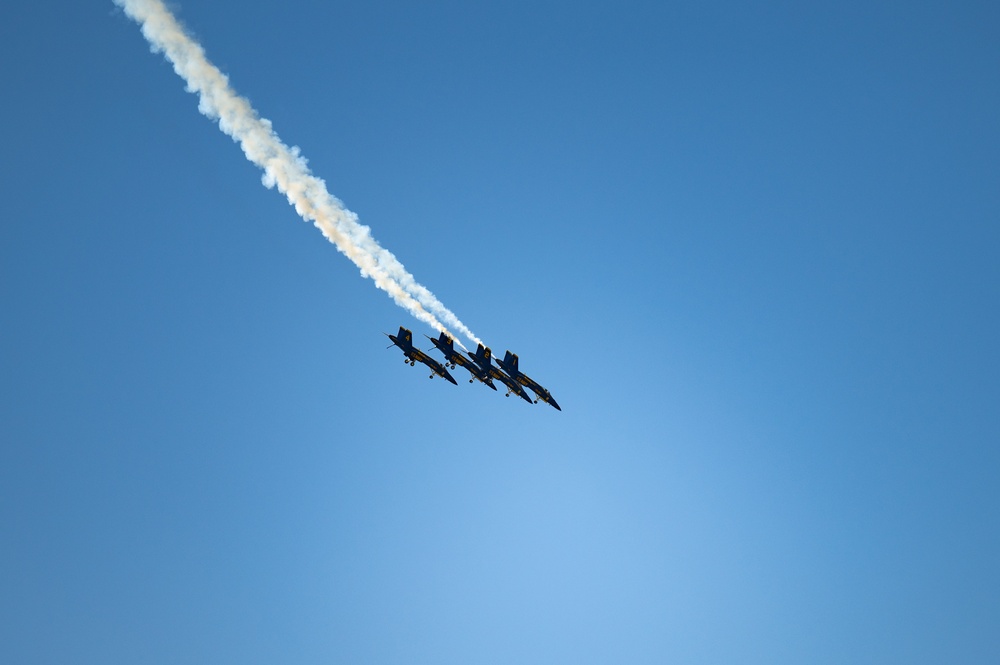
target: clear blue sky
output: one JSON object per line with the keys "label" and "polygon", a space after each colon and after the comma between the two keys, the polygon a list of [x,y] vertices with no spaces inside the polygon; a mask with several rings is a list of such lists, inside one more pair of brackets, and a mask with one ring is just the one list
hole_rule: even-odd
{"label": "clear blue sky", "polygon": [[395,306],[261,180],[236,146],[197,111],[195,98],[110,0],[9,5],[0,32],[0,183],[0,662],[41,664],[306,663],[649,663],[983,663],[1000,661],[1000,8],[987,2],[270,2],[184,0],[174,7],[211,58],[387,248],[497,352],[510,348],[565,409],[526,404],[461,380],[457,388],[404,365],[381,333],[406,324],[418,336],[432,332]]}

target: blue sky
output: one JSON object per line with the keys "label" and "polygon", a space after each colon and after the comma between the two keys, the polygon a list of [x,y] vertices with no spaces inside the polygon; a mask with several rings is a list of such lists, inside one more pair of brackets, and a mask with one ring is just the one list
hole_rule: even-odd
{"label": "blue sky", "polygon": [[726,663],[988,663],[1000,657],[1000,489],[1000,314],[1000,10],[990,3],[612,3],[182,2],[173,6],[213,60],[384,245],[496,352],[510,348],[565,409],[532,406],[460,380],[457,388],[404,365],[380,333],[406,325],[418,336],[432,332],[396,306],[271,190],[232,142],[198,112],[195,98],[111,1],[20,3],[6,10],[0,49],[4,239],[0,259],[0,661],[39,663]]}

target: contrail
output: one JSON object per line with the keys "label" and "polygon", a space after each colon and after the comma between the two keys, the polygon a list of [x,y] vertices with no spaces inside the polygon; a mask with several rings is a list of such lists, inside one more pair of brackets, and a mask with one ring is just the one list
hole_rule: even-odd
{"label": "contrail", "polygon": [[399,305],[423,322],[454,337],[446,326],[451,327],[478,344],[480,340],[424,286],[420,285],[396,258],[374,240],[368,227],[359,223],[357,216],[326,190],[325,182],[312,174],[298,148],[285,145],[273,130],[271,122],[259,116],[247,99],[237,94],[229,85],[228,78],[207,59],[201,46],[185,33],[180,24],[160,0],[112,0],[132,19],[138,23],[153,52],[163,54],[186,84],[186,91],[199,94],[199,112],[218,122],[220,129],[240,145],[247,159],[265,171],[261,181],[269,188],[277,187],[304,220],[310,221],[345,255],[360,268],[362,276],[369,277]]}

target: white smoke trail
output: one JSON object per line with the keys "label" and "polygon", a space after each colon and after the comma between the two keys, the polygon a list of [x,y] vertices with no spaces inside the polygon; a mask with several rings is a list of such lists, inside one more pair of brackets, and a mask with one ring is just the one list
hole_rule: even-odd
{"label": "white smoke trail", "polygon": [[249,161],[264,169],[263,182],[269,188],[276,186],[303,219],[310,221],[344,254],[359,267],[363,276],[369,277],[399,305],[423,322],[454,337],[445,326],[450,326],[478,344],[480,340],[426,288],[419,284],[397,259],[374,240],[368,227],[358,223],[358,217],[327,191],[324,181],[312,175],[297,147],[288,147],[277,136],[268,120],[260,117],[245,98],[240,96],[230,87],[227,77],[208,61],[201,46],[189,37],[161,0],[112,0],[132,19],[138,23],[153,52],[162,52],[180,77],[187,83],[187,91],[199,94],[199,112],[217,121],[221,130],[239,143]]}

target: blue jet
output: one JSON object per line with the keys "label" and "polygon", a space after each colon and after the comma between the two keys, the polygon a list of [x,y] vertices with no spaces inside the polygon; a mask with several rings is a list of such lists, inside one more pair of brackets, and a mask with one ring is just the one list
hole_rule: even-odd
{"label": "blue jet", "polygon": [[541,400],[561,411],[561,408],[555,400],[547,390],[529,377],[520,372],[518,368],[518,355],[511,353],[508,349],[503,360],[497,359],[497,363],[505,373],[518,383],[531,389],[536,395],[535,403]]}
{"label": "blue jet", "polygon": [[413,346],[412,341],[412,334],[410,330],[406,329],[401,326],[396,336],[386,333],[384,333],[393,343],[403,351],[405,358],[404,362],[412,367],[417,360],[429,367],[433,373],[429,376],[432,380],[435,373],[456,385],[456,381],[444,367],[435,360],[427,355],[422,351]]}
{"label": "blue jet", "polygon": [[505,396],[509,397],[512,392],[516,394],[530,404],[532,400],[517,382],[505,374],[495,366],[493,366],[491,361],[492,357],[490,349],[479,343],[476,353],[467,352],[467,355],[475,362],[477,366],[491,378],[501,381],[508,389]]}
{"label": "blue jet", "polygon": [[437,339],[427,337],[434,345],[445,356],[445,364],[454,369],[458,366],[462,366],[469,371],[472,377],[468,382],[473,383],[476,379],[494,390],[497,390],[489,373],[480,368],[478,364],[463,356],[454,349],[454,340],[445,333],[443,331]]}

